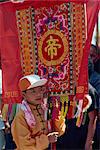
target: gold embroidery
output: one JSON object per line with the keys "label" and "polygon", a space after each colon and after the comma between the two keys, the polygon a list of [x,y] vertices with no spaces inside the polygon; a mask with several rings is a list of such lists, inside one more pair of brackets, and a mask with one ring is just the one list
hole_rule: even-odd
{"label": "gold embroidery", "polygon": [[5,98],[14,97],[18,97],[18,91],[8,91],[7,93],[6,91],[4,96]]}
{"label": "gold embroidery", "polygon": [[[38,44],[39,45],[38,49],[39,47],[38,54],[39,56],[41,61],[47,66],[57,65],[61,63],[64,59],[66,56],[68,52],[68,43],[67,39],[64,35],[64,34],[57,30],[48,30],[48,31],[44,33],[44,34],[40,40]],[[60,55],[58,59],[56,59],[53,57],[56,56],[59,54],[58,49],[61,53],[62,51],[61,57]],[[50,59],[47,59],[45,56],[44,58],[44,53],[46,53],[47,51],[47,55],[50,56]]]}
{"label": "gold embroidery", "polygon": [[61,48],[61,44],[58,44],[56,43],[60,41],[57,39],[53,39],[53,37],[51,35],[50,38],[46,43],[48,43],[48,45],[45,49],[46,53],[47,51],[49,56],[50,54],[52,60],[53,58],[53,56],[57,56],[57,48]]}
{"label": "gold embroidery", "polygon": [[35,67],[35,55],[34,53],[35,47],[33,42],[34,38],[34,32],[35,32],[33,28],[32,27],[32,17],[31,19],[32,13],[32,8],[30,7],[31,8],[20,10],[21,11],[17,11],[17,16],[16,14],[17,19],[17,23],[19,35],[19,39],[21,50],[20,49],[21,63],[22,67],[23,75],[26,75],[34,73]]}
{"label": "gold embroidery", "polygon": [[78,86],[76,90],[76,93],[84,93],[84,86]]}

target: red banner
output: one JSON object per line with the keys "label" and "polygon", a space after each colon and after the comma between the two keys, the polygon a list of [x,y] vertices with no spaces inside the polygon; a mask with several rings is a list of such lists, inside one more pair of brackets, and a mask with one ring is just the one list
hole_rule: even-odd
{"label": "red banner", "polygon": [[77,91],[77,98],[79,99],[83,98],[84,94],[87,93],[88,89],[87,88],[88,79],[87,72],[88,56],[90,47],[90,44],[95,23],[97,19],[97,15],[99,10],[99,1],[87,0],[82,0],[78,1],[74,0],[66,1],[68,0],[56,1],[48,0],[48,2],[43,1],[43,2],[38,0],[36,1],[31,0],[29,1],[25,1],[24,3],[20,3],[16,4],[10,2],[2,3],[0,5],[0,45],[1,59],[1,63],[3,75],[3,94],[3,102],[6,103],[16,103],[21,102],[21,97],[18,86],[18,82],[19,78],[23,75],[22,70],[20,54],[20,45],[18,37],[19,37],[18,32],[16,20],[16,10],[20,9],[27,8],[30,6],[32,6],[36,9],[40,8],[41,6],[44,7],[48,7],[48,8],[56,4],[59,5],[63,3],[61,2],[68,2],[83,3],[81,4],[86,3],[87,24],[88,26],[87,39],[84,48],[84,52],[82,58],[78,80],[77,88],[76,93]]}

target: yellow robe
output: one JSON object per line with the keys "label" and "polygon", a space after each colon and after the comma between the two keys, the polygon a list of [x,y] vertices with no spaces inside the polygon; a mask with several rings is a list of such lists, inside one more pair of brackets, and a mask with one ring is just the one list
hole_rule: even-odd
{"label": "yellow robe", "polygon": [[[17,148],[17,150],[44,150],[48,148],[49,144],[48,135],[47,137],[48,132],[47,123],[44,119],[44,114],[43,110],[40,106],[40,105],[37,107],[33,105],[29,105],[31,109],[32,113],[34,116],[37,124],[32,126],[34,127],[30,128],[26,121],[25,116],[23,110],[20,110],[15,117],[13,121],[11,129],[12,131],[13,140],[15,141]],[[63,134],[65,130],[65,126],[64,119],[61,119],[59,115],[59,119],[55,120],[55,131],[58,131],[59,133],[59,135],[61,135]]]}

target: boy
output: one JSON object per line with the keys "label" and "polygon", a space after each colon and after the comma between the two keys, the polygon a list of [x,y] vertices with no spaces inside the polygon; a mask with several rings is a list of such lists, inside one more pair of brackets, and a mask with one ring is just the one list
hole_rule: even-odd
{"label": "boy", "polygon": [[17,150],[44,150],[49,147],[49,143],[53,143],[57,141],[57,138],[58,136],[63,134],[65,130],[65,126],[64,119],[63,119],[59,116],[58,115],[58,119],[55,120],[55,130],[56,132],[49,133],[48,130],[46,118],[44,118],[44,116],[46,108],[43,104],[43,99],[46,92],[46,87],[47,79],[39,79],[41,78],[37,75],[29,75],[20,79],[19,83],[19,87],[21,91],[24,98],[24,100],[22,103],[20,111],[17,114],[12,124],[12,132],[13,138],[17,146]]}

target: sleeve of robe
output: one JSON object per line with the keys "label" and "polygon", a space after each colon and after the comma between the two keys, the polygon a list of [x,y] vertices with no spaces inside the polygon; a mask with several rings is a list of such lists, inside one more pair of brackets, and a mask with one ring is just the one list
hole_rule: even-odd
{"label": "sleeve of robe", "polygon": [[47,148],[49,144],[48,138],[47,135],[41,134],[43,135],[37,136],[36,135],[33,139],[31,136],[31,132],[28,125],[27,124],[24,117],[24,114],[21,110],[16,116],[13,121],[11,129],[12,131],[13,140],[15,141],[17,148],[17,150],[43,150]]}

